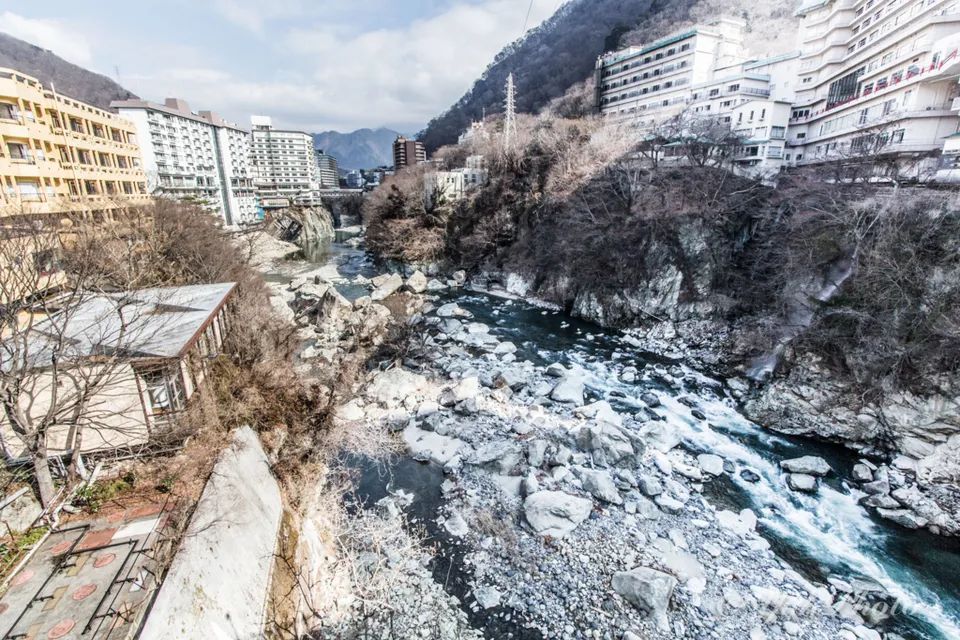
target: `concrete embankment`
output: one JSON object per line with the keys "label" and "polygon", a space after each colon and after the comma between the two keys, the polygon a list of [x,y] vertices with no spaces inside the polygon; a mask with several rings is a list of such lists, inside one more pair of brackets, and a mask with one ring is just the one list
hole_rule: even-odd
{"label": "concrete embankment", "polygon": [[232,638],[257,638],[262,636],[266,602],[282,510],[282,498],[278,484],[270,469],[267,457],[252,429],[245,427],[235,432],[230,446],[222,452],[193,516],[182,545],[166,578],[140,637],[146,640]]}

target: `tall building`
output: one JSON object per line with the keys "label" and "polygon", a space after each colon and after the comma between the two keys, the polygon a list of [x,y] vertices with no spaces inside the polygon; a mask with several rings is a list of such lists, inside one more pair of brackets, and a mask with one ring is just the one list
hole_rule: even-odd
{"label": "tall building", "polygon": [[350,171],[346,177],[346,184],[349,189],[362,189],[366,185],[366,181],[363,176],[362,172],[358,170]]}
{"label": "tall building", "polygon": [[597,64],[597,108],[610,123],[634,123],[643,131],[682,112],[712,117],[730,125],[747,143],[734,162],[741,167],[770,173],[780,168],[846,161],[867,156],[882,156],[919,179],[960,181],[960,136],[958,132],[960,61],[960,5],[954,0],[812,0],[798,11],[800,52],[763,60],[749,60],[743,45],[742,24],[729,19],[687,31],[644,47],[635,47],[601,57]]}
{"label": "tall building", "polygon": [[149,200],[137,132],[133,123],[115,114],[56,93],[54,87],[46,88],[36,79],[11,69],[0,69],[0,211],[0,215],[55,215],[71,211],[108,211],[131,204],[146,204]]}
{"label": "tall building", "polygon": [[317,180],[320,189],[339,189],[339,168],[337,159],[318,148],[316,152]]}
{"label": "tall building", "polygon": [[399,170],[404,167],[408,166],[412,166],[427,160],[424,146],[420,141],[408,140],[403,136],[399,136],[395,141],[393,145],[394,165],[394,170]]}
{"label": "tall building", "polygon": [[162,105],[140,100],[115,101],[112,106],[134,123],[143,143],[143,159],[151,192],[194,201],[220,215],[227,226],[245,225],[258,222],[262,217],[257,200],[248,156],[249,133],[233,124],[225,121],[215,112],[208,111],[192,112],[185,101],[169,97]]}
{"label": "tall building", "polygon": [[312,206],[319,203],[317,168],[312,136],[304,132],[280,130],[274,129],[271,118],[262,116],[252,116],[251,120],[252,128],[251,157],[256,173],[255,182],[264,208],[282,208],[294,205]]}
{"label": "tall building", "polygon": [[706,26],[694,28],[644,46],[628,48],[599,58],[596,67],[596,100],[600,111],[606,118],[616,121],[630,121],[664,119],[684,110],[689,102],[692,88],[736,73],[739,65],[747,61],[743,45],[744,23],[727,19],[723,19]]}
{"label": "tall building", "polygon": [[911,159],[921,179],[934,173],[947,137],[957,132],[958,120],[954,107],[960,70],[957,52],[960,41],[960,6],[953,0],[821,0],[802,7],[798,13],[801,19],[800,39],[803,52],[798,70],[799,83],[789,128],[790,164],[805,165],[843,159],[863,153],[877,152]]}

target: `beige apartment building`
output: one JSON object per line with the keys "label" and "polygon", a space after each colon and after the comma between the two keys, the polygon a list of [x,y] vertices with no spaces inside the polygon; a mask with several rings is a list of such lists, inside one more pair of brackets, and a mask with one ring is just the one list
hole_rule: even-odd
{"label": "beige apartment building", "polygon": [[56,93],[53,87],[46,88],[36,79],[10,69],[0,69],[0,195],[0,215],[57,215],[72,211],[101,212],[107,215],[120,206],[150,202],[134,125],[115,114]]}

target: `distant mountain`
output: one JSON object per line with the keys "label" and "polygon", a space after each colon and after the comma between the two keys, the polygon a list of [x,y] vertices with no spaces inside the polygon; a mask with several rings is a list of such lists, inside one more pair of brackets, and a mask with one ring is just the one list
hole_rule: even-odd
{"label": "distant mountain", "polygon": [[395,131],[384,128],[373,130],[364,128],[347,134],[334,131],[329,131],[313,135],[315,148],[323,150],[338,159],[340,169],[370,169],[380,166],[389,166],[393,164],[393,143],[400,134]]}
{"label": "distant mountain", "polygon": [[136,99],[138,97],[106,76],[92,72],[62,59],[51,52],[4,33],[0,33],[0,67],[11,68],[38,79],[47,88],[52,82],[59,93],[109,111],[111,101],[116,100]]}
{"label": "distant mountain", "polygon": [[569,0],[555,15],[500,52],[473,86],[456,104],[430,122],[418,136],[429,152],[456,141],[472,120],[479,120],[485,110],[488,115],[502,112],[506,77],[513,72],[516,85],[516,100],[518,112],[536,113],[576,84],[592,76],[598,55],[636,43],[647,43],[696,23],[705,23],[725,15],[743,20],[747,23],[747,43],[755,53],[784,52],[795,48],[796,21],[793,12],[799,4],[798,0],[621,0]]}

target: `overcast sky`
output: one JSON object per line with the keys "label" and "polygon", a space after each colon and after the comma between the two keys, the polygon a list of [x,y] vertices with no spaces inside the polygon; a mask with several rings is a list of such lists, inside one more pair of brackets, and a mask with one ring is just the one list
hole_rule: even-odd
{"label": "overcast sky", "polygon": [[[122,85],[142,97],[156,102],[172,95],[187,100],[193,109],[211,109],[244,126],[252,114],[270,115],[278,125],[313,132],[385,126],[411,134],[459,99],[502,47],[522,35],[530,0],[175,0],[140,2],[101,0],[89,3],[61,0],[18,3],[14,9],[0,11],[0,30],[42,47],[74,63],[115,78],[118,68]],[[533,0],[527,29],[542,23],[566,0]]]}

